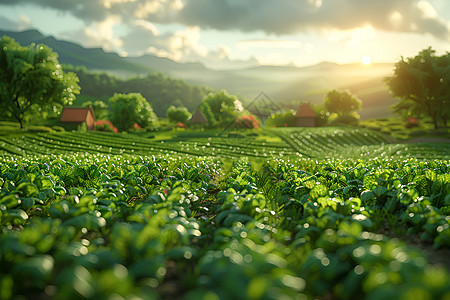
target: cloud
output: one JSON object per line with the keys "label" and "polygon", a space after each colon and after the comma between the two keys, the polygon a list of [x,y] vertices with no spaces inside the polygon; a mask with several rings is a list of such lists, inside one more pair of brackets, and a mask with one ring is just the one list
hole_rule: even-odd
{"label": "cloud", "polygon": [[131,22],[136,18],[146,19],[150,21],[155,21],[163,23],[169,23],[173,22],[176,15],[183,6],[182,0],[76,0],[78,1],[70,0],[2,0],[1,5],[5,5],[18,6],[26,4],[38,6],[44,8],[50,8],[62,12],[69,13],[87,23],[102,21],[111,15],[120,15],[123,19],[125,23]]}
{"label": "cloud", "polygon": [[207,56],[208,54],[208,48],[200,43],[200,29],[197,27],[189,27],[184,30],[180,30],[173,33],[167,34],[153,41],[155,44],[147,48],[147,52],[150,53],[170,58],[176,61],[194,61]]}
{"label": "cloud", "polygon": [[[271,33],[280,35],[312,30],[348,30],[369,25],[373,28],[388,31],[428,33],[442,39],[450,40],[450,29],[444,19],[438,16],[432,5],[427,0],[401,0],[379,1],[343,0],[324,1],[318,0],[301,1],[297,0],[249,0],[245,1],[233,0],[191,0],[186,2],[185,6],[180,12],[180,17],[183,22],[197,26],[222,30],[238,30],[248,32],[261,30],[267,33]],[[400,21],[397,17],[397,22],[392,22],[391,16],[396,13],[402,17]]]}
{"label": "cloud", "polygon": [[97,47],[101,46],[104,50],[113,52],[116,51],[122,47],[124,43],[122,39],[116,35],[114,31],[115,27],[121,24],[121,17],[116,15],[111,15],[101,21],[92,22],[87,26],[80,29],[64,33],[64,36],[76,41],[87,47]]}
{"label": "cloud", "polygon": [[69,13],[89,24],[93,22],[100,22],[112,15],[120,15],[124,23],[130,24],[138,18],[152,23],[165,24],[181,24],[221,30],[236,30],[244,32],[261,31],[268,33],[280,35],[316,30],[348,30],[369,25],[375,29],[389,31],[427,33],[445,40],[450,40],[450,27],[442,16],[441,18],[428,0],[401,0],[379,1],[341,0],[325,1],[319,0],[203,0],[51,0],[3,0],[1,5],[13,5],[30,4]]}
{"label": "cloud", "polygon": [[13,21],[8,18],[1,16],[0,17],[0,28],[4,30],[9,30],[13,31],[17,30],[21,31],[27,29],[31,27],[31,23],[28,17],[25,16],[21,14],[18,21]]}
{"label": "cloud", "polygon": [[183,30],[179,30],[174,32],[169,32],[162,34],[160,34],[156,26],[148,22],[136,21],[128,34],[124,35],[121,39],[123,42],[123,48],[126,52],[141,55],[147,53],[169,58],[178,61],[191,61],[206,57],[209,53],[207,48],[199,42],[201,37],[199,27],[189,27]]}

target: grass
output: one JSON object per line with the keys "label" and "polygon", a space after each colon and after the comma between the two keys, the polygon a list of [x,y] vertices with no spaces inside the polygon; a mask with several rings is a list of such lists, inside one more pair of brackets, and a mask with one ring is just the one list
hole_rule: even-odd
{"label": "grass", "polygon": [[406,122],[396,116],[391,118],[386,118],[372,119],[360,122],[360,126],[366,128],[377,131],[391,137],[394,140],[401,141],[405,141],[424,137],[427,138],[437,138],[450,139],[450,128],[443,128],[435,129],[432,121],[430,118],[426,118],[420,119],[416,127],[408,128],[405,126]]}

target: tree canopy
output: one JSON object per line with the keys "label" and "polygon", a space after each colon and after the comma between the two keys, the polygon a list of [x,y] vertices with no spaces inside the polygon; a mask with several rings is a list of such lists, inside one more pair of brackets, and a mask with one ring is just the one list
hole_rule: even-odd
{"label": "tree canopy", "polygon": [[175,123],[179,122],[185,124],[192,116],[192,115],[188,110],[188,109],[184,107],[180,107],[170,106],[167,110],[166,115],[170,122],[174,122]]}
{"label": "tree canopy", "polygon": [[210,93],[204,100],[200,108],[202,112],[208,120],[209,126],[225,126],[235,121],[235,120],[239,113],[243,111],[242,103],[234,96],[228,94],[224,91],[214,93]]}
{"label": "tree canopy", "polygon": [[82,107],[90,107],[93,109],[95,116],[96,119],[99,120],[107,119],[109,113],[108,109],[109,110],[108,106],[104,101],[98,100],[92,101],[94,100],[88,100],[82,104]]}
{"label": "tree canopy", "polygon": [[118,78],[105,73],[94,73],[89,71],[84,67],[65,66],[65,69],[71,69],[78,75],[82,89],[82,95],[91,98],[96,98],[100,100],[106,100],[115,93],[140,93],[145,99],[151,99],[151,103],[156,114],[161,117],[165,116],[166,111],[172,105],[177,106],[183,106],[192,111],[201,103],[203,99],[212,89],[200,86],[191,85],[180,79],[175,79],[164,75],[160,73],[155,73],[124,79]]}
{"label": "tree canopy", "polygon": [[441,56],[436,56],[435,51],[431,47],[420,52],[414,57],[402,58],[395,65],[393,76],[387,78],[386,82],[393,96],[401,100],[394,107],[394,111],[406,117],[426,115],[432,118],[435,128],[439,127],[441,122],[447,128],[447,120],[450,114],[450,57],[449,52]]}
{"label": "tree canopy", "polygon": [[331,90],[327,95],[325,99],[325,103],[324,104],[326,109],[331,113],[335,113],[339,116],[341,116],[355,112],[361,108],[361,101],[358,97],[347,90],[343,91]]}
{"label": "tree canopy", "polygon": [[128,130],[132,128],[136,122],[140,127],[152,130],[156,129],[159,125],[159,121],[150,104],[141,94],[137,93],[121,94],[117,93],[112,97],[110,99],[111,115],[110,119],[115,126],[120,130]]}
{"label": "tree canopy", "polygon": [[20,127],[23,128],[23,122],[28,116],[37,112],[44,118],[49,114],[55,114],[61,111],[64,105],[71,104],[80,90],[77,76],[71,72],[65,73],[58,61],[58,55],[45,45],[37,45],[32,44],[26,47],[20,45],[11,38],[5,36],[0,41],[0,115],[16,119],[20,123]]}

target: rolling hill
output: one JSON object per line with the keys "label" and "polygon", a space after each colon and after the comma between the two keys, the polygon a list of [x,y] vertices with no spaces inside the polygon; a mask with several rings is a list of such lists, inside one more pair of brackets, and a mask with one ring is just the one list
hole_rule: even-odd
{"label": "rolling hill", "polygon": [[22,45],[27,45],[34,42],[46,44],[59,54],[59,58],[62,63],[76,66],[83,65],[90,71],[100,71],[123,77],[128,77],[155,72],[159,72],[173,77],[182,79],[191,84],[208,86],[218,90],[225,89],[228,93],[236,95],[245,100],[249,101],[253,99],[263,90],[282,106],[296,108],[301,102],[322,103],[327,92],[333,89],[347,89],[361,98],[363,105],[360,115],[364,119],[389,116],[389,107],[396,102],[388,92],[382,78],[391,75],[393,65],[380,63],[367,66],[359,64],[347,64],[343,65],[327,62],[305,67],[285,66],[259,66],[234,70],[210,70],[200,63],[181,63],[165,58],[149,55],[145,55],[138,57],[121,57],[115,53],[108,53],[99,48],[85,48],[75,43],[58,40],[52,37],[45,36],[35,29],[21,32],[0,31],[0,36],[6,35],[13,38]]}

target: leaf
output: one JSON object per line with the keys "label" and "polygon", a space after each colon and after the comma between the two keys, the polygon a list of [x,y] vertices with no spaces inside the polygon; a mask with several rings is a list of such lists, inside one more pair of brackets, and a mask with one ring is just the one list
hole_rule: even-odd
{"label": "leaf", "polygon": [[9,219],[11,219],[13,225],[21,225],[25,223],[27,221],[28,217],[27,213],[21,209],[12,209],[7,212]]}
{"label": "leaf", "polygon": [[375,199],[375,196],[373,192],[368,190],[366,191],[365,191],[361,193],[361,197],[360,197],[362,202],[365,202],[369,200]]}
{"label": "leaf", "polygon": [[229,227],[235,223],[240,222],[244,224],[250,221],[251,221],[255,220],[251,217],[247,215],[241,214],[228,214],[223,223],[224,226]]}
{"label": "leaf", "polygon": [[79,229],[85,228],[89,230],[97,229],[104,226],[106,224],[106,220],[104,218],[91,215],[87,214],[83,214],[69,219],[65,221],[62,225],[65,226],[73,226],[78,229],[81,230]]}
{"label": "leaf", "polygon": [[20,208],[27,210],[33,208],[34,204],[35,204],[35,200],[33,198],[29,197],[25,198],[20,198],[21,203],[20,204]]}
{"label": "leaf", "polygon": [[20,200],[18,195],[16,194],[12,194],[5,196],[0,199],[0,204],[2,204],[4,205],[9,209],[17,207],[20,205]]}
{"label": "leaf", "polygon": [[48,255],[37,255],[29,258],[22,262],[15,265],[12,269],[12,273],[17,277],[27,278],[31,278],[35,280],[40,280],[44,281],[48,277],[52,271],[54,266],[54,260],[52,256]]}
{"label": "leaf", "polygon": [[17,188],[21,196],[28,197],[37,196],[39,192],[38,188],[34,184],[26,182],[24,182],[20,184],[19,185]]}
{"label": "leaf", "polygon": [[349,194],[347,193],[351,192],[352,189],[356,189],[357,191],[357,187],[353,185],[348,185],[350,186],[346,186],[343,190],[344,195]]}
{"label": "leaf", "polygon": [[387,192],[388,192],[388,189],[385,187],[381,186],[377,186],[372,189],[373,194],[377,197],[379,197],[383,195]]}

